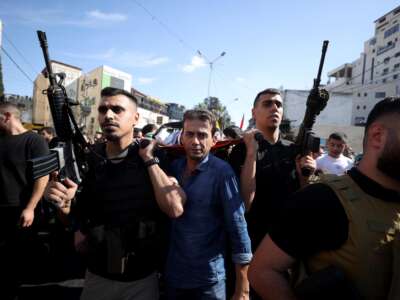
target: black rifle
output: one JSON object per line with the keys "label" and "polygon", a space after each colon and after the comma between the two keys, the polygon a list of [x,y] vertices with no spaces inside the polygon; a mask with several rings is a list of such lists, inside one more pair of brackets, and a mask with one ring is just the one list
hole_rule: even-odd
{"label": "black rifle", "polygon": [[[320,113],[326,106],[329,99],[329,95],[327,91],[319,88],[320,83],[321,79],[321,75],[324,63],[326,53],[329,41],[324,41],[323,44],[321,57],[317,76],[314,80],[313,86],[307,99],[307,106],[304,118],[300,126],[298,134],[296,138],[295,144],[298,148],[298,153],[302,156],[309,154],[310,152],[314,153],[319,152],[320,144],[320,138],[315,136],[312,131],[312,128],[315,122],[316,118]],[[305,176],[309,176],[311,172],[309,169],[303,168],[301,173]]]}
{"label": "black rifle", "polygon": [[70,106],[74,105],[73,100],[69,99],[65,89],[62,84],[65,77],[64,73],[53,74],[51,63],[48,52],[47,38],[45,32],[41,31],[37,31],[38,36],[43,53],[47,71],[46,74],[49,79],[50,85],[43,93],[47,95],[49,102],[52,117],[58,141],[57,146],[51,149],[51,154],[27,161],[34,180],[47,175],[54,171],[58,171],[61,182],[67,177],[79,184],[82,179],[82,174],[87,171],[87,165],[85,159],[85,153],[89,152],[89,147],[85,139],[79,129]]}

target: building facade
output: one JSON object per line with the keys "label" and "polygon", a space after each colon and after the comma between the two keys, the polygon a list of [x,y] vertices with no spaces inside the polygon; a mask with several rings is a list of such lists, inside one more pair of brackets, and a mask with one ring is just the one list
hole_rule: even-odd
{"label": "building facade", "polygon": [[326,88],[332,92],[342,92],[352,94],[352,125],[364,125],[368,115],[371,110],[376,103],[386,97],[393,96],[400,96],[400,5],[375,21],[375,29],[374,36],[365,42],[363,51],[358,59],[351,63],[347,63],[329,72],[327,76],[331,79]]}
{"label": "building facade", "polygon": [[139,123],[138,121],[137,127],[140,128],[148,124],[154,124],[159,126],[165,123],[169,122],[168,109],[167,105],[163,103],[159,100],[153,97],[144,94],[136,89],[132,88],[131,93],[135,96],[138,101]]}
{"label": "building facade", "polygon": [[[101,98],[101,90],[106,87],[120,88],[132,93],[138,100],[138,110],[140,117],[137,127],[142,127],[147,124],[151,123],[159,126],[169,121],[168,110],[168,106],[156,98],[146,95],[131,87],[132,77],[131,75],[122,71],[106,66],[100,66],[85,74],[83,74],[80,68],[69,65],[56,61],[52,61],[53,72],[58,73],[62,72],[66,74],[64,84],[68,97],[77,102],[78,106],[73,106],[74,115],[77,122],[82,131],[90,137],[92,137],[101,130],[97,120],[98,116],[97,108]],[[43,75],[44,71],[38,75],[35,81],[33,95],[32,122],[46,126],[53,126],[48,99],[42,91],[47,89],[49,85],[49,80]]]}
{"label": "building facade", "polygon": [[[33,98],[32,107],[32,122],[46,126],[52,126],[53,122],[51,116],[49,104],[47,96],[42,92],[49,87],[49,80],[44,75],[46,71],[45,68],[36,78],[34,82]],[[74,101],[78,101],[78,89],[79,79],[82,73],[81,69],[77,67],[53,60],[51,63],[52,69],[54,73],[65,73],[65,78],[63,84],[66,90],[68,97]]]}
{"label": "building facade", "polygon": [[[328,125],[349,126],[353,124],[351,122],[352,118],[352,94],[340,92],[331,92],[329,100],[325,108],[316,119],[316,126],[323,125]],[[293,127],[299,127],[303,120],[306,109],[306,103],[310,91],[302,90],[283,90],[283,105],[284,113],[283,111],[284,118],[290,120]]]}

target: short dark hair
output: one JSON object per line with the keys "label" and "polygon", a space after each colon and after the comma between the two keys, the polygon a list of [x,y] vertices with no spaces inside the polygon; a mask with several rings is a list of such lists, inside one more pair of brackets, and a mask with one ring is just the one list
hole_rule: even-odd
{"label": "short dark hair", "polygon": [[333,139],[341,141],[345,143],[347,143],[347,135],[345,133],[339,132],[335,132],[330,134],[328,140],[331,139]]}
{"label": "short dark hair", "polygon": [[368,116],[367,121],[365,127],[365,132],[367,131],[370,125],[378,119],[382,117],[387,115],[400,114],[400,97],[387,97],[376,104],[371,111]]}
{"label": "short dark hair", "polygon": [[272,88],[268,88],[264,90],[260,92],[259,92],[255,98],[253,105],[253,107],[255,107],[261,96],[266,94],[277,95],[281,95],[280,91],[278,89]]}
{"label": "short dark hair", "polygon": [[196,120],[207,121],[210,123],[212,130],[212,135],[214,135],[217,129],[216,126],[216,119],[212,112],[208,110],[202,109],[194,109],[190,110],[187,110],[184,114],[183,119],[183,123],[187,120]]}
{"label": "short dark hair", "polygon": [[239,127],[235,126],[232,125],[224,129],[223,132],[225,136],[230,137],[234,139],[238,139],[242,137],[243,133],[243,132]]}
{"label": "short dark hair", "polygon": [[148,133],[149,133],[157,129],[157,126],[154,124],[149,124],[145,125],[142,129],[142,134],[145,135]]}
{"label": "short dark hair", "polygon": [[0,109],[1,109],[8,112],[13,114],[17,119],[20,119],[21,117],[21,112],[17,105],[13,103],[5,101],[1,102],[0,103]]}
{"label": "short dark hair", "polygon": [[55,136],[56,135],[55,131],[53,127],[44,127],[39,130],[40,133],[44,131],[45,132],[48,134]]}
{"label": "short dark hair", "polygon": [[101,97],[110,97],[120,95],[126,96],[128,98],[137,105],[138,101],[134,95],[122,89],[110,87],[105,87],[107,88],[103,88],[101,92]]}

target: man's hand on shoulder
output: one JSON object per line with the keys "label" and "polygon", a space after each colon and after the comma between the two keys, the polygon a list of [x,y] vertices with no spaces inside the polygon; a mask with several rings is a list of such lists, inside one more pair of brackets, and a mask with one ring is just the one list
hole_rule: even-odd
{"label": "man's hand on shoulder", "polygon": [[248,131],[243,134],[243,140],[246,146],[247,155],[250,155],[255,156],[258,150],[259,145],[255,138],[255,134],[259,132],[259,131],[260,130],[254,129]]}
{"label": "man's hand on shoulder", "polygon": [[154,157],[153,154],[154,149],[157,143],[156,140],[147,139],[143,139],[140,141],[139,154],[139,155],[143,160],[145,162],[153,158]]}

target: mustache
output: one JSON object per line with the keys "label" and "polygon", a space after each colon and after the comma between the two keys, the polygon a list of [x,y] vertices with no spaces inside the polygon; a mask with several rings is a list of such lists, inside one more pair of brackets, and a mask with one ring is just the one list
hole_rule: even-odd
{"label": "mustache", "polygon": [[114,122],[104,122],[103,124],[102,122],[102,126],[112,126],[119,127],[119,124]]}

